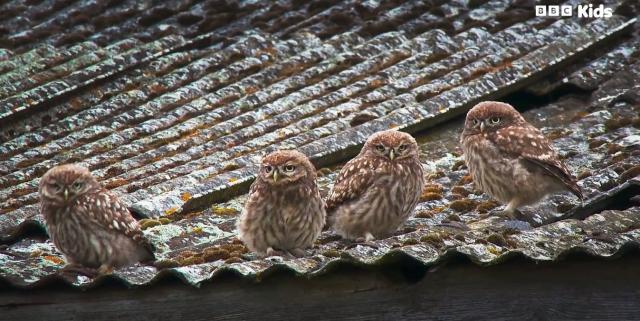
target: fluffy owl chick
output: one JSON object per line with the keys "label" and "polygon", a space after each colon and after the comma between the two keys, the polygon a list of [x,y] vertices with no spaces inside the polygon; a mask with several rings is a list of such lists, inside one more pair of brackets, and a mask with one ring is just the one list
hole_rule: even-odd
{"label": "fluffy owl chick", "polygon": [[582,199],[581,190],[565,165],[539,130],[527,122],[510,104],[488,101],[477,104],[467,114],[463,133],[461,139],[465,160],[474,182],[478,188],[502,203],[507,205],[504,212],[512,218],[518,207],[536,203],[549,194],[564,191],[569,191]]}
{"label": "fluffy owl chick", "polygon": [[327,211],[330,223],[338,234],[347,239],[361,241],[368,241],[386,237],[398,229],[412,214],[422,192],[424,184],[423,169],[418,157],[419,152],[417,143],[411,135],[394,130],[387,130],[370,135],[360,153],[343,167],[327,199]]}
{"label": "fluffy owl chick", "polygon": [[51,169],[41,178],[39,186],[41,209],[48,231],[55,246],[60,250],[71,265],[97,269],[101,272],[107,271],[114,267],[128,266],[141,261],[153,260],[152,248],[143,235],[137,222],[132,216],[126,206],[110,191],[102,187],[86,168],[71,164],[58,166]]}
{"label": "fluffy owl chick", "polygon": [[274,152],[264,157],[261,164],[255,181],[251,186],[249,194],[242,213],[237,223],[239,237],[247,246],[250,250],[256,252],[261,256],[281,255],[287,253],[298,257],[304,255],[304,248],[311,247],[320,234],[325,221],[326,214],[323,201],[316,183],[316,172],[314,167],[306,156],[300,152],[289,150],[283,150]]}

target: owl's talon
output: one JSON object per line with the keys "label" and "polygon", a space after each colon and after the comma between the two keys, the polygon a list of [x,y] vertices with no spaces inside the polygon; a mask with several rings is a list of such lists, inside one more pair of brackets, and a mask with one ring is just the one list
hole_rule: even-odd
{"label": "owl's talon", "polygon": [[264,257],[278,256],[285,257],[286,255],[287,254],[283,251],[277,250],[271,247],[269,247],[266,252],[266,256]]}
{"label": "owl's talon", "polygon": [[365,237],[361,237],[357,238],[354,242],[346,246],[343,250],[346,250],[357,247],[358,245],[365,246],[375,249],[379,249],[379,246],[374,243],[375,238],[369,232]]}

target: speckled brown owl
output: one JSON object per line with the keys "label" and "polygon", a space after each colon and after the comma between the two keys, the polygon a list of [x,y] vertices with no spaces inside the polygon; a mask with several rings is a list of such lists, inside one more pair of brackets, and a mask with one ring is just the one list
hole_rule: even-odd
{"label": "speckled brown owl", "polygon": [[41,203],[41,212],[44,217],[49,234],[54,244],[64,255],[69,265],[97,269],[102,272],[107,271],[114,267],[128,266],[141,261],[149,261],[154,259],[151,246],[144,237],[137,222],[131,215],[126,206],[110,191],[102,187],[86,168],[72,164],[58,166],[51,169],[40,179],[39,192]]}
{"label": "speckled brown owl", "polygon": [[401,226],[412,214],[422,192],[424,181],[423,169],[418,157],[419,152],[417,143],[411,135],[394,130],[387,130],[371,135],[358,155],[343,167],[327,199],[327,211],[329,220],[336,232],[344,238],[352,240],[365,241],[387,237]]}
{"label": "speckled brown owl", "polygon": [[304,249],[311,247],[321,232],[326,216],[323,201],[316,183],[316,172],[314,167],[305,155],[296,151],[284,150],[274,152],[264,157],[255,181],[251,186],[248,198],[237,224],[239,238],[245,243],[250,250],[256,252],[261,256],[283,255],[288,254],[299,257],[304,255]]}
{"label": "speckled brown owl", "polygon": [[509,104],[488,101],[477,104],[469,111],[466,117],[465,126],[461,139],[465,160],[474,182],[478,188],[497,200],[507,205],[504,211],[511,219],[518,207],[536,203],[549,194],[562,191],[569,191],[582,199],[581,190],[563,162],[559,158],[549,142],[538,129],[530,124]]}

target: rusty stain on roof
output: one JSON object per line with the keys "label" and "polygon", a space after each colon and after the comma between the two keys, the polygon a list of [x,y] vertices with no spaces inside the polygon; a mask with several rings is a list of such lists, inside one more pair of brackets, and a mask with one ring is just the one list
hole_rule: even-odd
{"label": "rusty stain on roof", "polygon": [[[285,268],[309,276],[327,272],[335,262],[378,264],[396,255],[413,257],[427,266],[442,261],[452,253],[462,253],[478,264],[494,264],[517,253],[535,260],[553,260],[573,250],[608,257],[638,243],[638,206],[621,206],[640,190],[640,128],[638,89],[640,85],[639,35],[636,19],[617,14],[608,19],[566,19],[533,17],[533,8],[509,1],[422,1],[414,2],[310,1],[255,2],[251,1],[172,1],[165,4],[90,1],[62,2],[55,8],[49,1],[30,7],[18,0],[1,5],[3,35],[0,41],[0,135],[0,242],[0,277],[20,288],[46,283],[65,262],[48,240],[23,235],[28,226],[41,226],[36,188],[40,177],[49,167],[70,161],[84,164],[109,188],[117,192],[144,221],[145,233],[157,248],[162,268],[137,266],[116,271],[114,277],[131,286],[149,283],[170,274],[196,285],[228,270],[256,278],[272,269]],[[370,133],[392,127],[423,134],[418,136],[430,183],[415,216],[397,236],[378,242],[378,250],[359,246],[349,250],[328,231],[306,258],[258,260],[235,240],[234,223],[260,157],[276,148],[299,148],[321,168],[354,154]],[[571,85],[584,91],[579,97],[567,96],[523,114],[551,138],[572,171],[577,175],[588,199],[582,205],[568,195],[555,195],[539,206],[528,209],[540,227],[520,232],[501,227],[496,218],[481,218],[498,206],[472,188],[457,145],[461,117],[475,102],[503,97],[522,90],[538,95],[549,95]],[[325,192],[335,176],[336,167],[320,169],[320,184]],[[90,288],[101,281],[78,277],[73,284]],[[608,1],[607,5],[624,13],[625,1]]]}

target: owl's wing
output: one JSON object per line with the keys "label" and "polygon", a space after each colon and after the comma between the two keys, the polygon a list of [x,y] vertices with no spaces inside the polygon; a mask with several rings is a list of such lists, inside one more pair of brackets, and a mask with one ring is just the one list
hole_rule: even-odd
{"label": "owl's wing", "polygon": [[124,203],[111,191],[105,189],[88,195],[79,200],[79,205],[85,208],[86,214],[90,217],[92,222],[101,227],[116,233],[120,233],[132,239],[146,249],[152,254],[154,249],[142,232],[137,221],[133,217]]}
{"label": "owl's wing", "polygon": [[575,195],[581,199],[583,198],[581,190],[565,164],[561,161],[549,142],[538,129],[530,125],[525,126],[511,127],[506,127],[498,130],[493,137],[496,146],[503,152],[512,155],[520,157],[528,168],[542,170],[549,175],[556,178],[564,185]]}
{"label": "owl's wing", "polygon": [[342,204],[357,198],[363,194],[374,182],[376,164],[376,160],[358,156],[346,163],[341,170],[335,183],[326,201],[326,208],[328,212]]}

